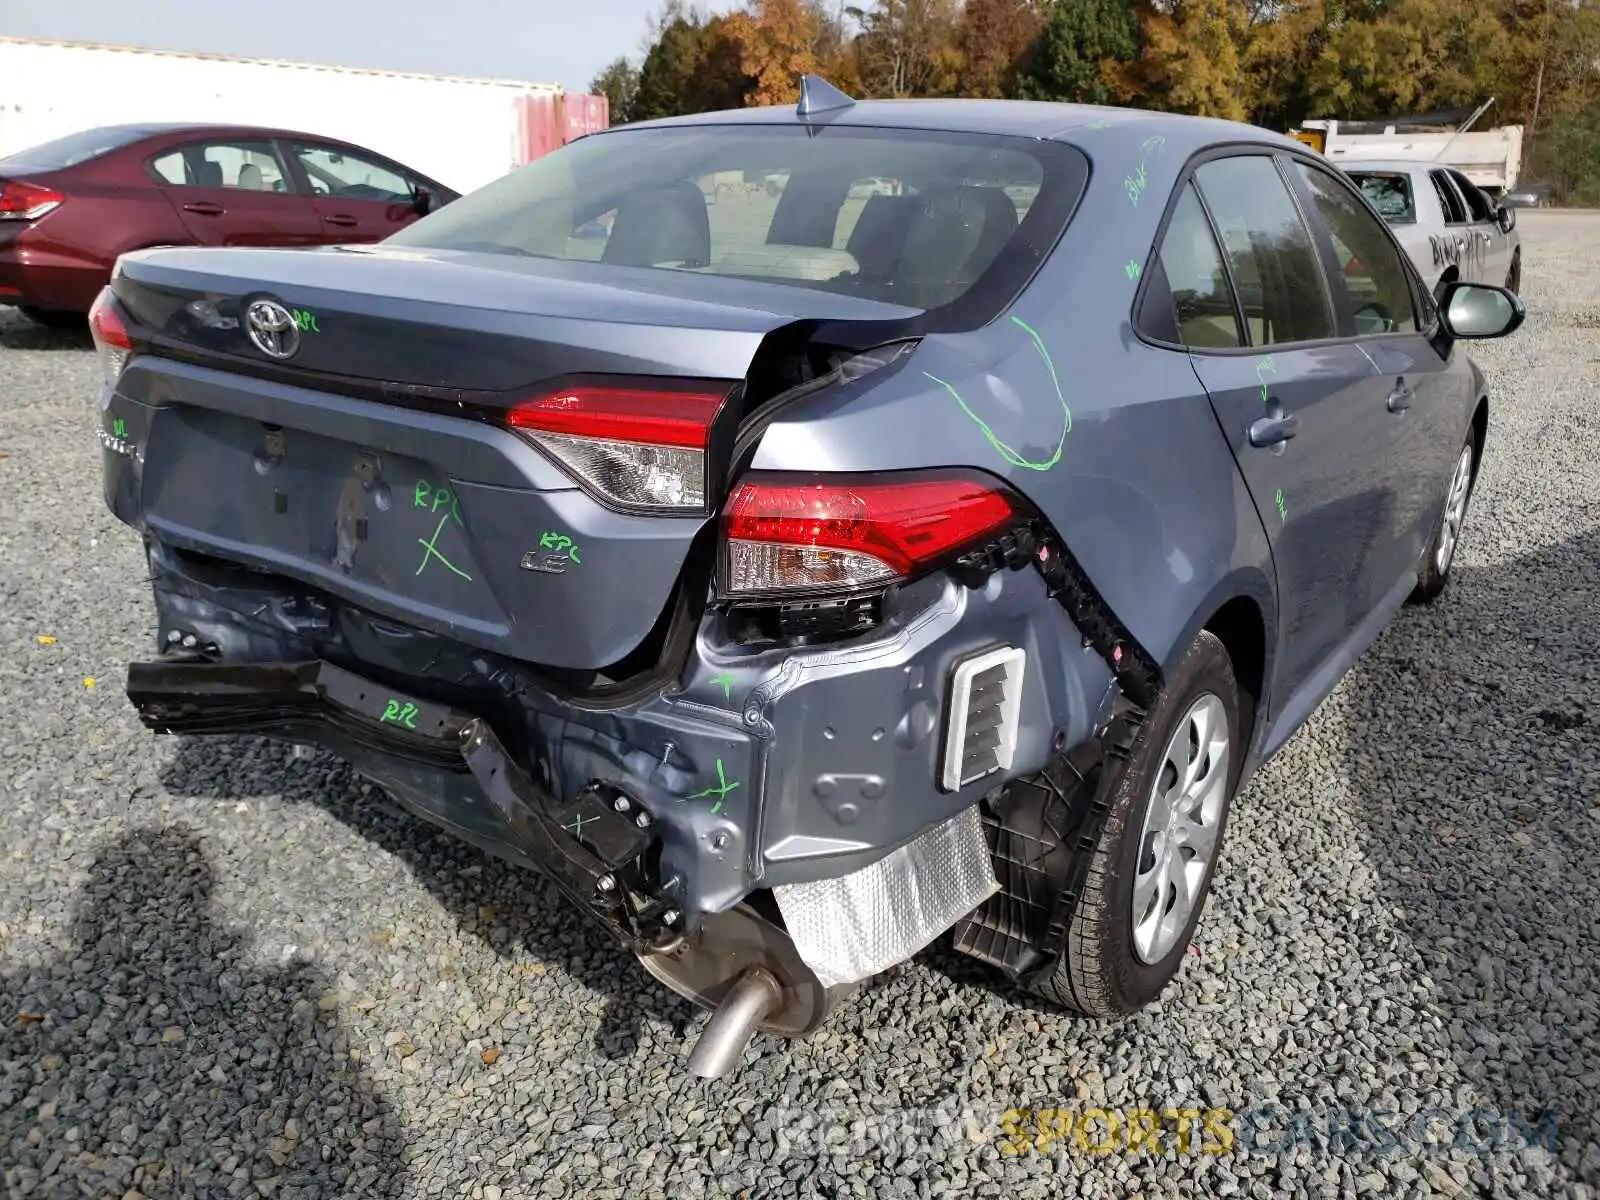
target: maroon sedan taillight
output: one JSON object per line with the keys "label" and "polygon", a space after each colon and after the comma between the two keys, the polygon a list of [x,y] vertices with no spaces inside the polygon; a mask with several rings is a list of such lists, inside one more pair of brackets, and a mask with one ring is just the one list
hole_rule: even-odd
{"label": "maroon sedan taillight", "polygon": [[42,217],[61,205],[65,198],[61,193],[47,187],[18,180],[0,181],[0,220],[33,220]]}

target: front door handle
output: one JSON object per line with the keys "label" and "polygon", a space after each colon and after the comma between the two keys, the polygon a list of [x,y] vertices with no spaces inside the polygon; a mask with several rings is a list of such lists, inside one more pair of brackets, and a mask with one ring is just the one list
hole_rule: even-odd
{"label": "front door handle", "polygon": [[359,221],[356,217],[342,214],[337,214],[324,217],[325,222],[336,226],[351,227],[358,225]]}
{"label": "front door handle", "polygon": [[1297,435],[1299,423],[1298,414],[1283,412],[1280,408],[1269,415],[1258,418],[1249,426],[1248,433],[1250,444],[1255,447],[1262,448],[1280,446]]}
{"label": "front door handle", "polygon": [[199,201],[186,203],[181,206],[186,211],[198,214],[215,216],[223,214],[224,208],[220,205],[210,202]]}
{"label": "front door handle", "polygon": [[1399,414],[1409,409],[1414,398],[1414,393],[1410,386],[1402,380],[1397,380],[1394,388],[1389,395],[1386,402],[1388,410],[1392,413]]}

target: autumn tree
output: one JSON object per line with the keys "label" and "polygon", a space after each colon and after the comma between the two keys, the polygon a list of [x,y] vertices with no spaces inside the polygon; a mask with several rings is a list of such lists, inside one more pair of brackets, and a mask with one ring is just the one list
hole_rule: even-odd
{"label": "autumn tree", "polygon": [[815,72],[817,65],[814,50],[818,29],[813,9],[802,0],[751,0],[750,9],[733,12],[726,19],[726,35],[737,50],[741,73],[751,82],[744,96],[745,103],[754,106],[793,103],[800,75]]}
{"label": "autumn tree", "polygon": [[1240,47],[1248,26],[1247,5],[1240,0],[1142,0],[1139,16],[1141,51],[1134,61],[1114,67],[1107,74],[1117,98],[1171,111],[1241,120],[1248,119],[1247,96]]}
{"label": "autumn tree", "polygon": [[603,94],[607,98],[611,125],[626,124],[631,118],[632,107],[639,81],[639,71],[627,57],[619,57],[606,66],[588,85],[591,94]]}
{"label": "autumn tree", "polygon": [[958,42],[959,0],[878,0],[869,8],[850,7],[845,10],[861,26],[855,44],[856,64],[861,83],[867,94],[882,97],[935,96],[953,94],[959,82],[962,56]]}
{"label": "autumn tree", "polygon": [[1036,0],[966,0],[960,24],[959,38],[963,61],[960,89],[962,95],[983,98],[1001,98],[1015,95],[1018,77],[1039,35],[1043,17]]}
{"label": "autumn tree", "polygon": [[1017,93],[1021,98],[1103,104],[1117,98],[1113,82],[1115,67],[1133,61],[1140,49],[1138,21],[1130,0],[1053,0],[1026,69],[1018,80]]}

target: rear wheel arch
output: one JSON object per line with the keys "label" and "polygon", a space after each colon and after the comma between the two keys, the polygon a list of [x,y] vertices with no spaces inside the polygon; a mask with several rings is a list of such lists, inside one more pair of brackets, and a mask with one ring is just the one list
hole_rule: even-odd
{"label": "rear wheel arch", "polygon": [[1222,604],[1205,622],[1202,628],[1218,638],[1229,655],[1240,691],[1243,725],[1241,745],[1249,746],[1252,742],[1266,684],[1268,650],[1266,622],[1259,604],[1250,596],[1236,595]]}

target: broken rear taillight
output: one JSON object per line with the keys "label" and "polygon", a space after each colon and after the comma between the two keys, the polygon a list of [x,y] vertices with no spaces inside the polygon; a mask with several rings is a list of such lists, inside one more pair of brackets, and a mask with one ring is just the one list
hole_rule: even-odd
{"label": "broken rear taillight", "polygon": [[638,384],[582,384],[561,388],[514,406],[507,415],[507,423],[540,447],[607,504],[629,510],[687,514],[704,511],[708,500],[708,459],[715,422],[735,385],[694,385],[652,381]]}
{"label": "broken rear taillight", "polygon": [[99,293],[88,314],[89,328],[101,360],[104,384],[114,385],[120,377],[132,350],[132,342],[126,327],[117,310],[111,289],[107,286]]}
{"label": "broken rear taillight", "polygon": [[912,577],[948,559],[1012,521],[1017,510],[1005,491],[967,476],[873,477],[816,476],[800,479],[752,475],[739,485],[726,506],[722,589],[729,596],[791,595],[803,593],[840,593],[880,587]]}

